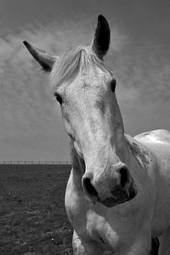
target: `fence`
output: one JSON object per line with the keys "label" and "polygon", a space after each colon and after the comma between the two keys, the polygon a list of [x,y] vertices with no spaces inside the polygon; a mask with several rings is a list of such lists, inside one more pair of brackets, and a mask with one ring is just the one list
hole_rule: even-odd
{"label": "fence", "polygon": [[21,161],[7,160],[2,161],[1,159],[0,164],[1,165],[68,165],[71,163],[68,161],[23,161],[25,160]]}

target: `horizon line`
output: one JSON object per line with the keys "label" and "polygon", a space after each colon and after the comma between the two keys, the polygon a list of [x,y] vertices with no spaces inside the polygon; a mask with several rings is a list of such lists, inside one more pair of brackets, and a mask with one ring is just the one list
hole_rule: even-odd
{"label": "horizon line", "polygon": [[18,165],[16,164],[20,165],[24,164],[25,165],[44,165],[42,164],[46,165],[44,164],[50,165],[48,164],[58,165],[71,164],[71,162],[67,160],[68,161],[55,161],[49,160],[51,161],[47,160],[0,160],[0,165],[8,165],[12,164],[13,165]]}

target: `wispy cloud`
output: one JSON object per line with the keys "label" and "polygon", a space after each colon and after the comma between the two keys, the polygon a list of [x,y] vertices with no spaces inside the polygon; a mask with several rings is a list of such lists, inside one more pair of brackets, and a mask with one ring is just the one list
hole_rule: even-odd
{"label": "wispy cloud", "polygon": [[131,43],[124,53],[118,57],[118,59],[115,64],[117,72],[116,73],[121,87],[118,91],[118,95],[122,110],[124,115],[125,125],[128,131],[133,134],[147,130],[159,128],[163,128],[170,129],[169,111],[170,97],[170,61],[168,58],[169,54],[168,49],[158,44],[153,44],[143,43],[143,45],[136,46]]}

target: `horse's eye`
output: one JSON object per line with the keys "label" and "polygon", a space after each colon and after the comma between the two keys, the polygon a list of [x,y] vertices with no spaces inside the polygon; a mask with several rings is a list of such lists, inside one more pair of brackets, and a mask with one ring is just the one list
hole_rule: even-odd
{"label": "horse's eye", "polygon": [[57,101],[58,101],[61,105],[63,101],[61,96],[56,92],[55,91],[54,95]]}
{"label": "horse's eye", "polygon": [[116,80],[114,79],[113,78],[110,85],[112,92],[115,92],[116,84]]}

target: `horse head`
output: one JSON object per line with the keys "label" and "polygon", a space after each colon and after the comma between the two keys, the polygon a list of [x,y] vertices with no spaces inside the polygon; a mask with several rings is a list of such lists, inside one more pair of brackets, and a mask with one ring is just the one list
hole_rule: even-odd
{"label": "horse head", "polygon": [[99,15],[98,22],[92,42],[88,47],[80,46],[65,53],[60,57],[51,56],[26,42],[24,44],[32,55],[39,63],[45,71],[50,72],[50,79],[56,99],[60,105],[63,119],[66,131],[70,138],[75,152],[84,164],[83,170],[81,174],[81,186],[88,199],[94,202],[97,201],[108,207],[131,200],[136,195],[136,191],[133,177],[126,161],[126,140],[124,134],[124,126],[119,107],[117,101],[115,92],[116,86],[116,81],[112,72],[105,66],[104,57],[109,50],[110,40],[110,29],[107,20],[101,15]]}

